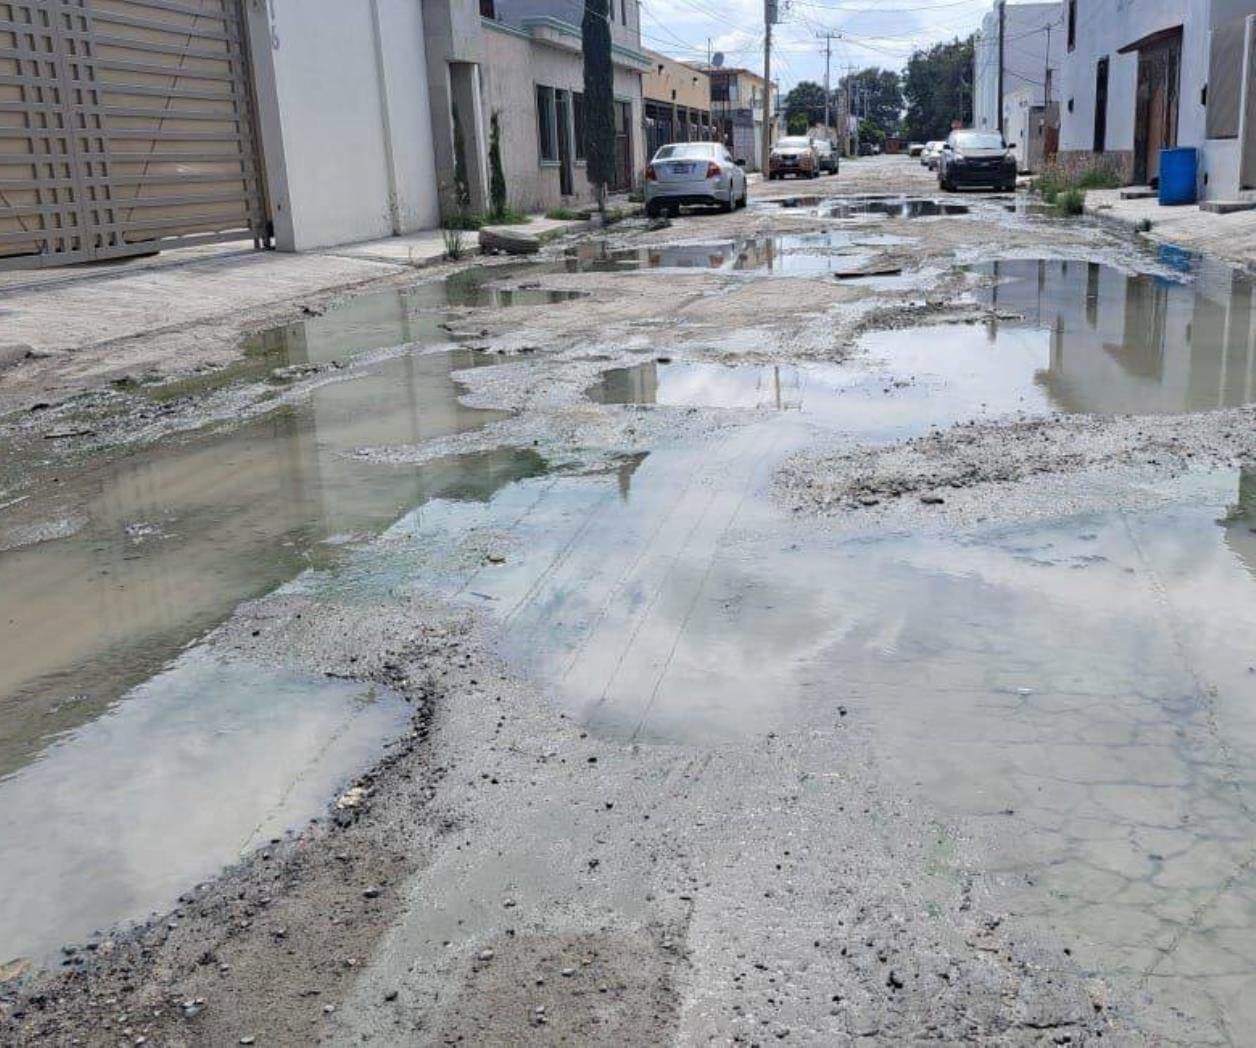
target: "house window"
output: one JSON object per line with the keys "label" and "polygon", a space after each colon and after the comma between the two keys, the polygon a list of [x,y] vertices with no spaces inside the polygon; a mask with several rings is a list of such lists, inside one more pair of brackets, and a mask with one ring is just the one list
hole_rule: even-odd
{"label": "house window", "polygon": [[621,21],[624,26],[628,26],[628,0],[621,0]]}
{"label": "house window", "polygon": [[495,9],[495,0],[480,0],[480,11],[481,17],[493,20],[496,20]]}
{"label": "house window", "polygon": [[541,162],[556,162],[558,158],[557,123],[554,88],[538,85],[536,98],[538,119],[539,145],[539,154]]}
{"label": "house window", "polygon": [[730,101],[729,92],[729,80],[722,78],[717,79],[713,79],[711,83],[711,100],[717,102],[726,102]]}
{"label": "house window", "polygon": [[1077,0],[1068,0],[1067,33],[1067,46],[1069,51],[1074,50],[1076,45],[1077,11]]}
{"label": "house window", "polygon": [[586,135],[584,98],[583,93],[573,91],[574,152],[576,161],[586,160]]}

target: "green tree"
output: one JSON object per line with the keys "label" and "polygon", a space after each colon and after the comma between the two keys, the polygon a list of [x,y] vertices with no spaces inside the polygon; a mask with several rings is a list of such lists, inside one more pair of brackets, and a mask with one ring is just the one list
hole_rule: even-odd
{"label": "green tree", "polygon": [[[800,81],[784,98],[784,109],[791,133],[804,133],[810,125],[823,123],[825,114],[825,93],[822,85],[809,81]],[[796,117],[802,124],[801,131],[794,132]]]}
{"label": "green tree", "polygon": [[921,141],[945,139],[955,122],[965,125],[971,122],[971,84],[973,61],[973,36],[963,40],[956,39],[913,54],[908,64],[903,85],[907,105],[905,128],[909,138]]}
{"label": "green tree", "polygon": [[860,121],[858,133],[860,142],[870,142],[879,145],[883,145],[887,134],[880,128],[868,117]]}
{"label": "green tree", "polygon": [[490,170],[490,195],[492,214],[499,218],[505,214],[507,207],[507,189],[501,155],[499,119],[498,114],[495,110],[491,115],[489,156]]}
{"label": "green tree", "polygon": [[902,80],[896,71],[870,67],[844,77],[839,83],[839,90],[848,92],[852,114],[868,121],[885,135],[897,133],[902,123],[903,100]]}
{"label": "green tree", "polygon": [[807,133],[810,125],[805,113],[797,112],[787,115],[787,130],[790,135],[803,135]]}
{"label": "green tree", "polygon": [[606,214],[606,198],[608,185],[615,181],[615,137],[611,35],[607,0],[585,0],[582,28],[586,168],[588,178],[595,188],[599,210],[604,221]]}

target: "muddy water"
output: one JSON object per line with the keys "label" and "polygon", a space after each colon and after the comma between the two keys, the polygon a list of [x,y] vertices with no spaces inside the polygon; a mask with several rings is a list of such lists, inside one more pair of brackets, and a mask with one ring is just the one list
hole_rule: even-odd
{"label": "muddy water", "polygon": [[1256,400],[1256,314],[1253,310],[1253,283],[1249,278],[1222,266],[1198,267],[1193,280],[1187,282],[1142,274],[1128,274],[1098,263],[1054,260],[1017,260],[977,268],[996,283],[982,294],[983,302],[1000,310],[1023,314],[1023,322],[995,326],[983,335],[974,328],[973,339],[988,338],[997,344],[1004,331],[1028,326],[1048,334],[1050,359],[1039,380],[1055,406],[1068,411],[1099,413],[1156,413],[1189,411],[1240,405]]}
{"label": "muddy water", "polygon": [[[484,500],[503,484],[543,472],[546,464],[532,451],[504,449],[441,459],[418,466],[388,467],[359,462],[350,453],[364,445],[414,443],[479,427],[504,415],[462,406],[456,372],[496,361],[468,350],[440,349],[389,356],[227,433],[178,439],[116,459],[62,470],[54,485],[0,511],[0,826],[0,958],[43,953],[103,925],[171,905],[174,892],[207,875],[251,845],[321,806],[339,781],[372,758],[407,719],[403,703],[361,687],[293,678],[244,664],[221,664],[188,644],[225,619],[240,601],[264,594],[311,568],[335,569],[352,543],[372,536],[426,499]],[[363,350],[427,339],[449,343],[436,326],[442,313],[415,313],[463,297],[444,291],[359,300],[345,310],[266,334],[250,350],[267,368],[346,358]]]}
{"label": "muddy water", "polygon": [[881,217],[906,219],[966,215],[971,210],[968,206],[940,200],[912,198],[853,198],[821,203],[821,212],[824,216],[845,219],[868,217]]}
{"label": "muddy water", "polygon": [[[717,744],[723,739],[842,727],[866,735],[886,768],[931,804],[988,831],[1005,905],[1056,930],[1083,965],[1196,1017],[1199,1030],[1253,1028],[1256,1008],[1245,989],[1256,976],[1256,877],[1252,874],[1256,737],[1250,640],[1256,629],[1256,478],[1231,471],[1202,473],[1161,487],[1162,509],[1064,518],[1045,524],[945,533],[839,536],[822,526],[785,518],[764,497],[775,463],[806,440],[795,415],[775,412],[748,429],[707,442],[659,448],[619,478],[558,476],[509,484],[485,504],[434,503],[399,523],[387,548],[364,553],[352,576],[362,592],[393,587],[422,562],[424,584],[495,615],[507,654],[594,731],[623,741]],[[471,534],[506,551],[505,564],[469,564],[445,553]]]}
{"label": "muddy water", "polygon": [[649,363],[608,371],[589,395],[599,402],[800,412],[805,419],[870,440],[898,439],[953,422],[1026,413],[1148,414],[1176,413],[1236,406],[1256,401],[1256,316],[1251,279],[1230,270],[1202,270],[1192,282],[1124,272],[1098,263],[1028,260],[995,263],[977,269],[996,283],[980,292],[980,301],[1008,319],[872,333],[862,339],[850,365],[726,365],[711,363]]}
{"label": "muddy water", "polygon": [[82,942],[92,931],[172,905],[177,896],[321,807],[351,771],[370,765],[385,742],[405,730],[411,710],[398,696],[367,685],[287,675],[254,664],[222,661],[195,649],[131,693],[113,709],[50,747],[38,761],[0,783],[0,956],[40,958],[64,942]]}
{"label": "muddy water", "polygon": [[681,244],[617,250],[609,250],[605,244],[584,244],[567,254],[565,262],[568,272],[615,271],[638,269],[698,269],[719,272],[786,276],[821,276],[857,269],[867,257],[867,248],[911,245],[913,239],[884,235],[832,231],[815,233],[738,239],[714,243]]}
{"label": "muddy water", "polygon": [[346,456],[357,446],[418,441],[481,426],[501,415],[461,406],[453,372],[489,361],[478,353],[459,351],[404,355],[378,364],[369,376],[324,385],[299,404],[277,410],[216,439],[173,443],[61,478],[56,495],[24,504],[9,513],[70,520],[71,535],[0,553],[0,614],[6,623],[0,662],[0,775],[10,772],[37,753],[44,740],[99,712],[129,686],[153,673],[188,641],[223,619],[238,602],[264,593],[306,568],[335,558],[338,539],[370,536],[416,503],[449,490],[477,497],[503,481],[538,469],[535,455],[506,451],[400,469],[364,465]]}
{"label": "muddy water", "polygon": [[822,217],[850,220],[887,218],[908,219],[968,215],[971,210],[970,206],[945,200],[900,196],[827,197],[816,195],[788,197],[760,202],[758,208],[807,209]]}

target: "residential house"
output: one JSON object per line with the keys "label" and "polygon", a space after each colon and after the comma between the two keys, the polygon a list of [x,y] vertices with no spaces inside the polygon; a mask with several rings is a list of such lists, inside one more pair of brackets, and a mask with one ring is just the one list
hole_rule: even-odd
{"label": "residential house", "polygon": [[1204,198],[1234,198],[1256,190],[1256,98],[1248,89],[1256,80],[1256,51],[1253,47],[1256,0],[1140,0],[1136,3],[1101,0],[1060,0],[1066,50],[1059,87],[1061,102],[1060,161],[1072,168],[1105,162],[1128,183],[1156,185],[1159,174],[1159,152],[1164,147],[1189,146],[1199,149],[1199,193]]}
{"label": "residential house", "polygon": [[[735,159],[744,161],[749,170],[762,170],[764,159],[762,155],[763,127],[765,116],[765,81],[763,77],[745,68],[730,68],[699,65],[694,67],[709,74],[711,89],[711,114],[717,129],[717,137],[727,145]],[[777,137],[779,116],[773,114],[771,118],[773,140]],[[774,99],[778,93],[775,83],[771,91]]]}
{"label": "residential house", "polygon": [[716,134],[711,115],[711,79],[707,72],[652,51],[645,51],[652,67],[643,75],[643,83],[646,156],[650,157],[663,145],[673,142],[712,140]]}
{"label": "residential house", "polygon": [[[510,205],[528,210],[593,199],[593,189],[584,175],[581,102],[583,91],[582,4],[574,0],[221,0],[196,7],[163,0],[129,0],[123,5],[72,6],[61,23],[26,15],[0,24],[0,120],[0,182],[5,186],[0,218],[0,265],[21,268],[119,257],[184,245],[246,239],[286,251],[430,230],[459,209],[482,213],[489,208],[489,143],[496,116]],[[635,0],[611,3],[618,164],[614,188],[628,189],[644,164],[642,74],[655,66],[640,50]],[[48,125],[46,90],[66,97],[72,110],[56,127]],[[196,22],[197,51],[188,57],[188,20]],[[97,61],[82,65],[80,48],[87,48]]]}
{"label": "residential house", "polygon": [[[480,71],[485,125],[497,116],[509,205],[520,210],[543,210],[593,199],[594,191],[586,176],[583,125],[583,83],[582,24],[584,5],[580,0],[480,0],[485,60]],[[642,75],[654,66],[640,48],[639,8],[635,0],[611,0],[616,136],[616,177],[612,190],[629,190],[639,179],[645,163]]]}
{"label": "residential house", "polygon": [[1058,133],[1058,110],[1055,84],[1064,54],[1064,37],[1058,0],[1033,3],[1006,3],[999,0],[985,16],[974,44],[973,93],[973,127],[1003,130],[1007,141],[1015,146],[1022,170],[1035,171],[1056,153]]}

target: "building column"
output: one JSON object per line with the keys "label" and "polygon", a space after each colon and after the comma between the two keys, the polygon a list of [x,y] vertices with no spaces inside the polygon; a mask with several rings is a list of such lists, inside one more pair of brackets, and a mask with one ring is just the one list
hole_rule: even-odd
{"label": "building column", "polygon": [[455,171],[453,115],[457,112],[464,149],[464,161],[472,211],[482,213],[488,210],[486,164],[487,146],[479,80],[479,64],[482,59],[483,45],[478,4],[473,0],[422,0],[434,153],[442,218],[447,219],[458,211]]}

